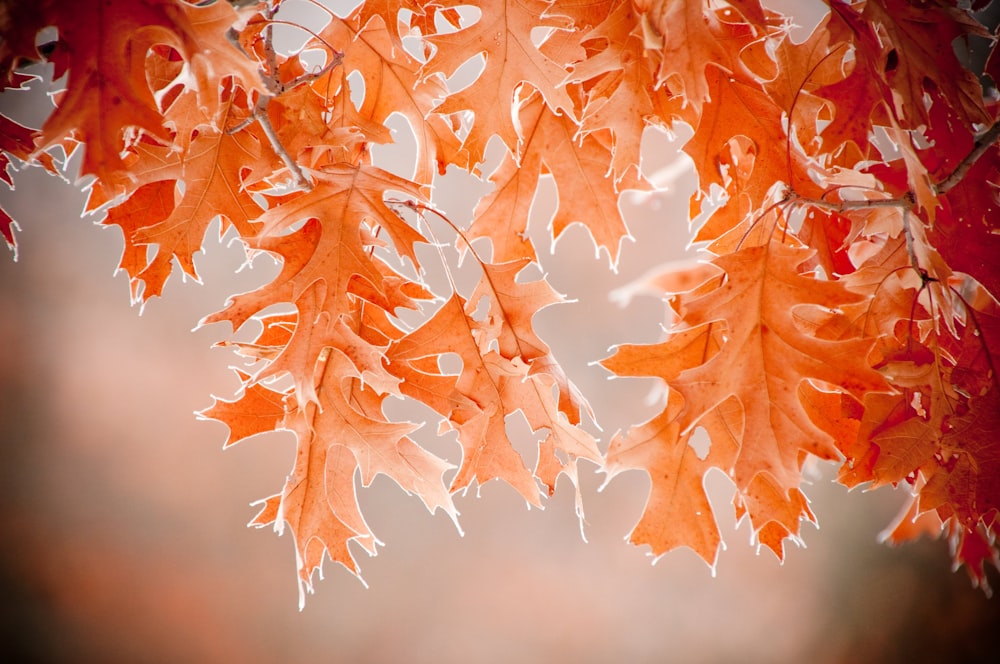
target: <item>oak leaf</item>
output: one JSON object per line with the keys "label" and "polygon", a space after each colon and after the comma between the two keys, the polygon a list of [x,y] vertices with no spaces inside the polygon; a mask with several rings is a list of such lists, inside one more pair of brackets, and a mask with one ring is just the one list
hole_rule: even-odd
{"label": "oak leaf", "polygon": [[[171,269],[171,258],[176,258],[183,271],[195,280],[199,279],[193,260],[194,254],[200,251],[209,225],[220,214],[223,220],[219,236],[231,226],[235,227],[241,237],[252,237],[260,226],[256,221],[263,211],[247,189],[247,180],[254,172],[274,170],[274,156],[262,145],[261,137],[254,131],[231,132],[204,128],[191,143],[183,160],[170,150],[156,146],[143,146],[134,166],[138,183],[145,184],[162,181],[183,182],[184,192],[167,217],[157,223],[136,229],[128,240],[135,245],[158,244],[157,256],[136,278],[145,282],[144,298],[159,295]],[[237,94],[224,101],[220,118],[222,127],[234,126],[242,119]]]}
{"label": "oak leaf", "polygon": [[226,424],[230,431],[224,446],[228,447],[254,435],[274,431],[280,424],[286,413],[286,407],[284,401],[285,394],[271,389],[260,384],[248,384],[252,376],[237,369],[236,372],[242,383],[242,394],[238,399],[231,401],[214,398],[212,406],[199,412],[198,416],[203,419],[213,419]]}
{"label": "oak leaf", "polygon": [[[350,299],[359,297],[388,308],[382,275],[368,249],[376,242],[363,222],[383,225],[393,239],[396,250],[416,263],[414,244],[424,237],[401,219],[385,202],[384,197],[390,190],[408,194],[419,200],[419,194],[414,184],[374,167],[339,164],[314,175],[316,182],[312,189],[269,209],[257,218],[261,233],[250,241],[253,249],[276,254],[282,258],[282,270],[272,282],[256,290],[230,298],[225,309],[203,319],[202,324],[229,320],[236,330],[255,313],[276,302],[294,303],[315,281],[322,280],[327,284],[319,310],[328,312],[332,320],[350,310]],[[300,229],[287,232],[301,221],[306,221]]]}
{"label": "oak leaf", "polygon": [[742,73],[744,69],[740,59],[740,52],[759,36],[753,26],[740,20],[741,16],[729,7],[718,9],[699,2],[673,2],[669,0],[638,0],[634,5],[643,15],[647,49],[655,53],[659,61],[658,84],[666,84],[674,93],[682,95],[696,110],[712,96],[706,70],[713,64],[730,74]]}
{"label": "oak leaf", "polygon": [[807,379],[820,381],[861,399],[868,392],[888,389],[884,379],[864,361],[871,343],[862,339],[830,341],[803,332],[796,320],[796,309],[827,307],[860,299],[836,283],[819,281],[800,273],[797,268],[811,257],[811,251],[773,241],[767,246],[751,246],[712,261],[726,276],[702,286],[699,294],[686,300],[683,310],[684,323],[665,342],[649,346],[623,345],[603,365],[619,374],[660,376],[684,400],[674,422],[681,436],[696,428],[705,416],[733,397],[742,412],[742,423],[720,436],[734,435],[738,451],[731,467],[722,468],[735,479],[742,508],[749,511],[756,532],[773,522],[760,537],[780,558],[782,538],[797,533],[797,518],[791,519],[789,509],[806,518],[813,518],[798,490],[802,460],[808,454],[829,460],[838,457],[830,439],[812,420],[799,397],[799,386]]}
{"label": "oak leaf", "polygon": [[345,75],[357,70],[364,81],[364,97],[356,114],[377,125],[384,124],[391,114],[397,113],[406,118],[417,141],[415,182],[429,183],[435,172],[443,172],[447,164],[467,166],[467,157],[461,152],[460,143],[447,121],[438,115],[436,107],[447,91],[442,81],[435,77],[421,75],[419,62],[409,55],[406,50],[395,46],[383,20],[377,16],[365,22],[360,30],[354,27],[358,12],[344,20],[334,17],[319,35],[323,42],[337,45],[343,52],[343,65],[337,70]]}
{"label": "oak leaf", "polygon": [[[541,27],[565,27],[565,22],[546,13],[551,4],[542,0],[485,0],[481,6],[481,16],[476,23],[452,33],[438,34],[427,39],[437,50],[424,67],[427,73],[438,71],[450,76],[469,59],[482,55],[487,63],[484,71],[472,84],[450,94],[435,111],[444,115],[471,109],[476,116],[463,144],[474,164],[482,163],[489,138],[496,133],[512,151],[518,144],[518,135],[511,109],[519,93],[522,98],[529,96],[522,88],[523,83],[538,91],[553,113],[575,116],[574,104],[563,84],[565,77],[564,63],[553,62],[541,53],[532,40],[532,30]],[[446,8],[462,4],[455,0],[441,3]]]}
{"label": "oak leaf", "polygon": [[60,47],[73,56],[66,91],[55,111],[44,124],[37,147],[42,150],[72,136],[86,144],[80,175],[93,174],[110,185],[119,182],[127,170],[120,155],[125,146],[122,132],[127,127],[136,127],[168,144],[172,139],[163,126],[163,118],[146,78],[146,54],[154,45],[164,44],[175,48],[186,61],[201,103],[212,117],[219,102],[219,77],[231,74],[250,89],[259,89],[261,84],[256,65],[226,40],[225,31],[236,22],[237,14],[226,2],[197,7],[168,0],[152,0],[138,4],[124,0],[83,0],[74,3],[46,2],[39,8],[45,19],[43,25],[55,25],[59,32]]}
{"label": "oak leaf", "polygon": [[527,374],[493,351],[482,352],[472,332],[480,325],[468,317],[464,300],[457,293],[445,302],[427,322],[401,339],[393,346],[392,357],[403,360],[416,360],[445,352],[457,353],[462,361],[462,369],[453,388],[461,396],[456,409],[449,413],[450,426],[458,430],[463,452],[462,463],[451,484],[451,491],[467,488],[474,480],[482,485],[493,479],[503,479],[520,493],[529,504],[540,505],[540,496],[537,483],[507,436],[504,417],[518,408],[518,403],[506,403],[503,399],[505,383],[523,379]]}
{"label": "oak leaf", "polygon": [[717,459],[719,446],[713,445],[709,452],[711,459],[699,456],[691,442],[691,433],[682,434],[677,418],[682,406],[682,400],[671,391],[671,401],[664,411],[649,421],[614,437],[609,446],[606,465],[607,482],[628,468],[647,471],[651,482],[651,490],[641,518],[629,535],[630,541],[637,546],[649,545],[653,555],[658,556],[680,546],[687,546],[714,568],[722,540],[704,486],[704,477],[710,467],[731,465],[733,459]]}
{"label": "oak leaf", "polygon": [[557,207],[551,222],[551,235],[554,242],[574,223],[584,224],[598,249],[607,251],[611,264],[617,264],[622,242],[629,234],[619,204],[620,188],[645,189],[648,185],[633,175],[617,183],[611,173],[614,151],[590,134],[577,138],[577,127],[568,117],[555,115],[536,94],[519,106],[522,142],[518,162],[507,156],[490,176],[497,189],[483,198],[476,209],[476,217],[467,234],[468,238],[488,237],[494,247],[494,262],[506,262],[535,257],[534,248],[527,236],[529,213],[538,188],[540,175],[547,173],[553,177],[557,191]]}

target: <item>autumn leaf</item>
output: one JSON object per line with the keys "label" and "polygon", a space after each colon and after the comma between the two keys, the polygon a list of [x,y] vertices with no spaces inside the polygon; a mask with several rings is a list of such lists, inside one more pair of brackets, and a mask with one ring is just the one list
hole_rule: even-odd
{"label": "autumn leaf", "polygon": [[231,431],[225,445],[227,447],[257,434],[273,431],[278,427],[285,414],[284,394],[268,388],[259,383],[247,385],[251,376],[241,371],[235,370],[244,386],[242,395],[239,399],[231,401],[215,398],[212,406],[199,412],[199,418],[222,421]]}
{"label": "autumn leaf", "polygon": [[155,44],[166,44],[176,49],[185,58],[201,103],[210,110],[217,106],[220,93],[218,79],[233,74],[248,88],[260,87],[256,65],[236,50],[225,38],[225,32],[237,19],[235,11],[224,2],[198,8],[169,0],[150,0],[139,5],[122,0],[86,0],[72,3],[45,2],[40,9],[44,19],[38,26],[55,25],[59,31],[61,48],[73,61],[61,63],[70,71],[66,91],[56,109],[43,126],[37,149],[44,149],[72,136],[86,145],[81,175],[93,174],[110,184],[120,181],[127,169],[120,156],[125,146],[122,131],[127,127],[137,127],[167,144],[172,140],[163,126],[163,118],[145,78],[146,52]]}
{"label": "autumn leaf", "polygon": [[[696,421],[697,414],[719,403],[732,393],[742,402],[746,422],[740,456],[736,465],[737,482],[741,484],[757,472],[768,471],[785,487],[796,483],[799,449],[821,456],[832,457],[832,452],[796,400],[797,385],[806,378],[822,381],[858,396],[885,388],[883,380],[864,362],[869,342],[864,340],[827,341],[804,334],[795,321],[795,307],[822,307],[855,299],[843,287],[831,282],[819,282],[796,272],[796,266],[808,258],[809,252],[773,242],[769,247],[750,247],[713,262],[727,273],[725,284],[687,305],[686,323],[694,328],[722,321],[728,338],[718,354],[701,366],[681,371],[672,383],[687,400],[682,421],[687,428]],[[760,399],[760,389],[766,390],[767,399]],[[735,301],[741,302],[737,310],[729,305]],[[741,466],[748,472],[741,481]],[[727,375],[726,383],[718,379]]]}
{"label": "autumn leaf", "polygon": [[464,303],[460,296],[452,295],[424,325],[402,338],[393,348],[393,358],[405,360],[416,360],[445,352],[456,352],[463,361],[463,368],[453,388],[464,398],[456,410],[449,413],[449,419],[458,430],[464,454],[462,464],[451,485],[452,491],[467,488],[475,479],[481,485],[493,479],[503,478],[530,503],[540,505],[540,497],[537,485],[523,460],[507,438],[503,417],[517,407],[513,404],[505,407],[501,399],[502,382],[518,378],[518,372],[494,352],[481,353],[472,332],[475,323],[466,315]]}
{"label": "autumn leaf", "polygon": [[[386,192],[396,190],[417,195],[412,184],[374,167],[338,165],[333,172],[316,174],[317,183],[312,190],[268,210],[256,219],[261,226],[260,236],[253,240],[254,248],[283,257],[283,270],[274,281],[257,290],[232,297],[224,310],[203,319],[204,324],[229,320],[236,330],[252,315],[275,302],[294,302],[318,279],[327,284],[320,308],[333,318],[350,309],[349,299],[356,296],[388,307],[383,286],[383,277],[366,247],[374,244],[374,240],[361,223],[365,220],[384,223],[390,235],[397,240],[397,249],[416,263],[413,245],[423,237],[398,217],[382,200]],[[300,229],[285,235],[280,234],[302,221],[307,222]]]}
{"label": "autumn leaf", "polygon": [[965,178],[941,197],[943,208],[936,218],[931,233],[935,245],[943,257],[953,268],[970,274],[992,293],[1000,292],[1000,272],[996,268],[995,256],[1000,249],[1000,223],[992,212],[1000,202],[998,172],[1000,164],[1000,156],[994,144],[980,160],[973,164]]}
{"label": "autumn leaf", "polygon": [[[616,182],[640,164],[642,135],[647,125],[669,125],[674,116],[685,117],[681,95],[673,95],[663,86],[658,85],[655,74],[646,64],[645,46],[638,16],[631,1],[608,2],[607,15],[598,14],[589,18],[597,23],[578,36],[580,44],[602,44],[604,48],[572,66],[571,81],[584,84],[586,91],[586,101],[581,120],[581,133],[588,134],[608,130],[612,135],[611,168]],[[619,108],[630,108],[631,113],[618,113]]]}
{"label": "autumn leaf", "polygon": [[483,298],[489,298],[489,312],[487,316],[500,329],[496,335],[485,336],[480,342],[484,352],[491,341],[497,341],[500,355],[509,359],[519,358],[526,363],[548,354],[550,350],[543,340],[537,336],[532,327],[532,316],[544,308],[563,300],[544,280],[521,283],[516,280],[519,273],[528,265],[529,261],[522,260],[510,263],[482,265],[484,274],[467,305],[470,311],[475,310]]}
{"label": "autumn leaf", "polygon": [[[118,268],[125,271],[129,275],[132,301],[136,302],[160,293],[169,271],[170,252],[158,251],[152,262],[148,258],[147,247],[135,241],[135,235],[139,230],[156,226],[172,215],[175,208],[176,180],[158,180],[140,187],[126,200],[110,209],[103,224],[120,226],[125,244]],[[154,264],[151,274],[148,268]],[[143,282],[145,287],[140,289]]]}
{"label": "autumn leaf", "polygon": [[480,200],[475,211],[475,221],[464,234],[469,242],[479,238],[490,238],[493,261],[508,262],[520,258],[535,259],[536,250],[527,232],[529,216],[538,189],[540,165],[526,160],[519,166],[512,156],[506,154],[495,170],[489,175],[489,179],[494,185],[494,190]]}
{"label": "autumn leaf", "polygon": [[672,391],[670,401],[664,411],[649,421],[615,437],[609,446],[606,469],[608,482],[626,469],[646,470],[650,478],[651,489],[643,514],[629,536],[633,544],[650,546],[653,555],[659,556],[679,546],[688,546],[714,569],[722,540],[704,485],[704,475],[712,466],[725,467],[731,465],[735,457],[735,446],[724,452],[722,445],[713,443],[708,456],[699,456],[691,440],[691,433],[682,434],[677,418],[681,408],[681,399]]}
{"label": "autumn leaf", "polygon": [[352,28],[353,20],[333,18],[319,37],[326,43],[337,44],[343,51],[343,72],[357,71],[364,81],[364,98],[356,114],[378,125],[384,124],[392,114],[398,113],[405,117],[417,140],[415,181],[429,183],[435,172],[443,171],[447,164],[467,165],[466,157],[460,152],[459,141],[446,120],[430,113],[446,94],[446,88],[438,78],[420,76],[420,63],[409,56],[405,50],[394,45],[389,31],[381,18],[368,19],[360,31]]}
{"label": "autumn leaf", "polygon": [[[808,454],[829,460],[838,456],[828,436],[815,425],[799,397],[799,385],[806,379],[821,381],[860,398],[868,392],[888,389],[882,378],[864,360],[871,343],[863,339],[828,341],[803,332],[796,322],[796,308],[823,307],[856,299],[837,283],[820,282],[799,273],[796,268],[810,258],[810,251],[772,241],[769,246],[747,247],[731,255],[714,259],[714,265],[725,272],[725,279],[684,303],[684,324],[663,343],[651,346],[622,345],[603,365],[619,374],[660,376],[684,400],[669,421],[679,435],[689,435],[703,418],[734,397],[742,412],[742,425],[736,424],[734,433],[722,428],[724,439],[734,434],[737,449],[734,461],[720,469],[732,476],[749,507],[756,531],[769,521],[760,511],[771,507],[780,513],[786,500],[797,502],[801,515],[811,517],[803,502],[793,497],[800,482],[802,458]],[[798,532],[789,517],[783,517],[784,534]],[[766,543],[781,557],[780,539]]]}
{"label": "autumn leaf", "polygon": [[[166,181],[184,183],[184,192],[167,217],[155,224],[136,229],[128,240],[137,245],[158,244],[157,257],[136,278],[145,282],[144,299],[160,294],[171,269],[170,260],[175,257],[183,271],[195,280],[199,279],[193,260],[194,254],[200,251],[208,225],[220,214],[224,221],[220,233],[233,225],[242,238],[253,236],[259,226],[255,221],[263,211],[247,189],[245,177],[256,170],[274,168],[273,157],[262,148],[260,137],[254,132],[231,133],[227,131],[205,130],[191,142],[185,160],[177,159],[171,151],[152,146],[144,147],[135,166],[138,181],[143,184]],[[235,126],[240,118],[230,119],[237,105],[235,98],[231,98],[225,103],[221,118],[222,127]]]}
{"label": "autumn leaf", "polygon": [[991,436],[997,429],[1000,407],[998,400],[999,390],[993,389],[987,395],[973,401],[967,413],[949,419],[947,423],[948,431],[943,438],[941,448],[941,461],[936,462],[937,468],[928,470],[929,480],[921,492],[920,509],[936,509],[943,519],[954,515],[961,524],[977,524],[981,518],[988,524],[994,521],[1000,508],[1000,485],[989,470],[1000,463],[1000,447]]}
{"label": "autumn leaf", "polygon": [[920,102],[928,89],[939,89],[961,113],[963,121],[969,124],[987,120],[982,97],[974,92],[979,87],[972,72],[961,64],[950,45],[958,39],[973,36],[986,36],[985,28],[969,15],[954,8],[929,7],[921,11],[900,0],[886,0],[867,4],[860,16],[856,16],[853,8],[838,6],[837,11],[858,35],[859,45],[865,56],[879,62],[878,79],[885,82],[884,90],[893,90],[892,96],[886,95],[886,101],[890,103],[898,117],[914,127],[926,121],[925,106]]}
{"label": "autumn leaf", "polygon": [[489,238],[494,249],[493,261],[505,262],[534,257],[534,248],[527,236],[529,214],[543,173],[550,174],[556,183],[558,202],[550,225],[553,241],[557,240],[571,224],[580,223],[588,229],[598,252],[602,249],[607,252],[612,265],[617,263],[622,241],[629,233],[619,206],[619,188],[646,189],[649,185],[633,175],[617,183],[610,173],[614,152],[591,136],[577,137],[577,128],[568,117],[554,115],[539,96],[535,95],[520,106],[521,146],[518,164],[513,157],[505,158],[489,178],[496,186],[495,191],[483,198],[476,210],[476,218],[466,235],[470,240],[482,237]]}
{"label": "autumn leaf", "polygon": [[711,63],[732,74],[742,73],[743,68],[739,56],[741,50],[758,37],[753,26],[738,20],[739,15],[730,8],[715,9],[696,2],[661,2],[643,0],[634,4],[644,17],[644,34],[647,48],[656,54],[659,64],[657,75],[659,84],[665,84],[676,94],[680,94],[697,109],[711,96],[706,70]]}
{"label": "autumn leaf", "polygon": [[[550,4],[542,0],[489,0],[483,4],[481,17],[476,23],[455,32],[432,36],[427,40],[438,50],[424,67],[426,72],[439,71],[449,77],[469,59],[481,55],[486,59],[486,70],[471,84],[449,95],[435,111],[443,115],[471,109],[476,117],[463,145],[474,164],[482,163],[489,138],[496,133],[511,150],[518,145],[518,135],[511,110],[516,94],[527,98],[527,91],[519,91],[524,83],[538,91],[552,112],[572,117],[575,111],[573,102],[562,85],[565,77],[564,63],[553,62],[543,55],[533,43],[531,33],[535,27],[562,27],[564,23],[547,14]],[[442,7],[451,7],[458,3],[442,3]]]}

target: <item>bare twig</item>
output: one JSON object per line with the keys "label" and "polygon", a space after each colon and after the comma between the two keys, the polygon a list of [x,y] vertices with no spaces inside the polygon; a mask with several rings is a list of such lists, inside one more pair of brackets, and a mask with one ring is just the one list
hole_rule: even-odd
{"label": "bare twig", "polygon": [[287,151],[270,121],[267,111],[269,97],[265,97],[255,108],[253,115],[260,125],[276,153],[292,174],[293,180],[293,186],[307,190],[312,189],[312,183],[305,175],[298,164]]}
{"label": "bare twig", "polygon": [[875,208],[890,207],[909,208],[914,204],[915,198],[911,191],[902,196],[894,198],[853,200],[835,202],[819,199],[814,199],[802,197],[793,192],[785,199],[791,203],[804,204],[824,209],[840,212]]}
{"label": "bare twig", "polygon": [[[268,92],[259,98],[250,117],[229,130],[231,134],[239,132],[255,120],[259,123],[273,149],[291,173],[294,187],[307,190],[312,189],[312,184],[296,161],[285,147],[269,119],[268,108],[270,101],[284,93],[321,77],[334,68],[343,64],[344,53],[331,45],[324,39],[309,29],[290,22],[273,18],[277,11],[269,6],[264,14],[269,22],[264,31],[264,52],[265,58],[263,79]],[[304,74],[286,83],[281,82],[277,53],[273,44],[273,24],[283,24],[301,28],[325,45],[329,49],[331,57],[329,62],[319,71]]]}
{"label": "bare twig", "polygon": [[[786,198],[789,202],[806,204],[821,208],[840,212],[885,207],[911,208],[915,204],[916,198],[914,192],[908,191],[900,197],[832,202],[820,199],[809,199],[799,196],[793,192]],[[972,167],[1000,137],[1000,120],[976,139],[973,148],[948,176],[930,187],[937,196],[944,194],[961,182]]]}
{"label": "bare twig", "polygon": [[998,122],[976,139],[973,150],[961,161],[952,173],[943,180],[932,187],[933,191],[938,195],[946,193],[960,182],[975,163],[1000,137],[1000,122]]}
{"label": "bare twig", "polygon": [[281,93],[292,90],[305,83],[309,83],[321,77],[336,67],[341,65],[345,55],[343,51],[331,49],[332,59],[324,67],[317,71],[303,74],[295,79],[285,84],[280,84]]}

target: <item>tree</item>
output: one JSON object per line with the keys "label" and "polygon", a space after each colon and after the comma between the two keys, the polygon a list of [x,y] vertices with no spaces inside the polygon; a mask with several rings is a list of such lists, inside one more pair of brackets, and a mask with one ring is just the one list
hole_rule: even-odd
{"label": "tree", "polygon": [[[798,42],[787,18],[754,0],[700,2],[489,0],[473,6],[455,2],[369,2],[327,10],[323,25],[297,26],[307,37],[302,47],[284,53],[275,46],[274,27],[288,25],[282,3],[95,0],[30,3],[0,3],[0,66],[7,89],[26,83],[25,65],[45,59],[65,84],[52,113],[37,130],[1,116],[3,173],[9,185],[12,159],[60,171],[57,154],[82,150],[80,176],[90,178],[87,210],[104,210],[126,239],[119,267],[130,276],[133,303],[159,296],[175,265],[196,280],[195,257],[214,218],[239,236],[250,262],[266,254],[282,266],[273,282],[234,297],[201,324],[230,322],[242,389],[200,413],[229,426],[227,446],[278,428],[295,432],[299,446],[294,466],[282,491],[263,500],[252,525],[292,529],[303,592],[326,555],[358,574],[350,541],[373,554],[378,543],[357,504],[356,491],[380,473],[458,521],[452,494],[499,478],[536,506],[564,474],[576,485],[580,460],[602,467],[609,480],[627,469],[644,470],[652,481],[648,503],[629,539],[658,555],[685,545],[714,566],[722,540],[701,480],[712,467],[732,478],[735,513],[750,520],[756,538],[780,559],[804,520],[815,520],[801,488],[808,458],[838,461],[845,486],[908,486],[913,500],[885,535],[891,542],[944,533],[975,583],[987,590],[984,563],[999,564],[994,532],[1000,502],[1000,388],[993,358],[1000,347],[997,111],[993,38],[977,16],[990,2],[830,1],[818,25]],[[603,453],[593,434],[593,411],[531,324],[534,313],[563,300],[537,272],[544,263],[526,233],[529,213],[543,178],[554,181],[559,201],[550,223],[553,241],[575,222],[584,225],[613,268],[628,232],[619,201],[625,191],[654,191],[657,183],[640,158],[649,132],[693,131],[684,147],[700,182],[689,206],[697,261],[663,267],[637,287],[663,296],[671,314],[662,343],[620,345],[602,363],[614,375],[662,378],[662,413],[612,437]],[[458,468],[411,438],[418,425],[389,415],[398,399],[423,404],[463,449]],[[468,220],[454,217],[433,199],[437,178],[458,168],[492,184]],[[377,165],[371,147],[392,142],[391,116],[405,118],[416,146],[413,164]],[[541,438],[533,470],[516,450],[506,424],[517,411]],[[14,249],[16,223],[0,210],[0,231]],[[964,54],[989,51],[979,66]],[[460,270],[445,243],[466,260]]]}

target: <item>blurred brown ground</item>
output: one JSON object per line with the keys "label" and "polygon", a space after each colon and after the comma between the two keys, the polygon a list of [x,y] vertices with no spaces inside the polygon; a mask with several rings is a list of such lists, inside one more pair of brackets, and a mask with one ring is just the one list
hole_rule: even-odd
{"label": "blurred brown ground", "polygon": [[[724,477],[710,476],[708,483],[726,542],[715,576],[689,550],[674,551],[652,567],[644,553],[622,542],[641,510],[648,483],[642,473],[626,473],[598,494],[601,478],[588,466],[583,471],[588,543],[581,542],[569,485],[562,484],[544,511],[528,510],[511,489],[495,483],[457,500],[466,536],[383,478],[360,494],[365,516],[385,545],[379,557],[360,560],[368,587],[334,566],[299,613],[292,539],[243,527],[256,511],[248,503],[279,491],[293,461],[294,445],[287,435],[260,436],[223,453],[224,426],[197,421],[191,412],[209,406],[211,393],[228,399],[237,385],[228,367],[239,358],[210,346],[229,332],[219,327],[189,332],[198,319],[222,306],[226,295],[261,284],[270,273],[265,261],[236,275],[243,253],[210,240],[199,264],[205,286],[171,280],[164,299],[150,302],[142,316],[129,306],[125,276],[112,277],[122,239],[79,218],[83,197],[70,185],[31,169],[17,174],[17,192],[0,191],[0,201],[21,223],[19,261],[0,254],[0,659],[12,662],[817,662],[1000,662],[1000,599],[987,600],[961,573],[951,573],[946,544],[937,540],[894,549],[877,544],[876,534],[890,521],[905,497],[888,491],[850,493],[831,482],[833,468],[820,466],[808,493],[822,528],[802,527],[808,549],[789,548],[784,566],[749,546],[747,523],[735,531]],[[604,357],[611,343],[655,341],[662,308],[653,299],[637,300],[623,311],[607,295],[661,261],[680,257],[686,238],[687,176],[669,193],[637,210],[618,274],[608,271],[579,226],[570,231],[545,269],[556,288],[579,302],[547,310],[535,319],[542,334],[596,409],[604,445],[615,431],[654,413],[644,399],[651,382],[607,379],[605,370],[587,363]],[[26,93],[1,97],[2,110],[26,121],[33,111]],[[458,462],[458,446],[425,437],[421,440]]]}

